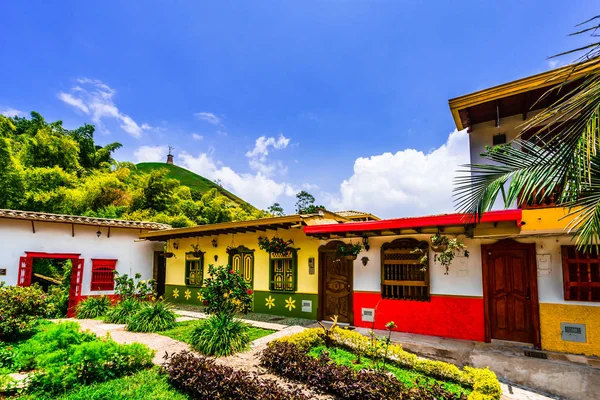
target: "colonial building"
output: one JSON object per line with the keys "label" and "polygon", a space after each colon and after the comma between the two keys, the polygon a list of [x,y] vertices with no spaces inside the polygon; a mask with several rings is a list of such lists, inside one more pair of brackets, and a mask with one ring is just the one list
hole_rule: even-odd
{"label": "colonial building", "polygon": [[132,276],[139,272],[143,279],[159,278],[164,269],[160,265],[164,244],[140,241],[137,236],[145,231],[168,229],[169,225],[149,222],[131,221],[0,209],[0,243],[2,243],[3,256],[0,262],[0,281],[10,285],[29,286],[38,277],[47,280],[33,268],[37,260],[43,259],[60,260],[71,260],[73,267],[71,276],[69,305],[70,313],[81,298],[92,295],[112,294],[114,287],[114,271]]}

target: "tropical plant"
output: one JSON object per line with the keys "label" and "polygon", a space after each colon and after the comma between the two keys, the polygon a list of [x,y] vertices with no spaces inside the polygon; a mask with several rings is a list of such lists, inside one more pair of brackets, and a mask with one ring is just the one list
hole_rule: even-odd
{"label": "tropical plant", "polygon": [[170,304],[162,300],[157,300],[159,301],[144,303],[139,311],[132,316],[127,322],[126,329],[133,332],[160,332],[165,330],[174,328],[176,324],[176,314],[174,313]]}
{"label": "tropical plant", "polygon": [[338,257],[351,257],[355,259],[359,253],[363,250],[363,248],[362,244],[358,243],[354,243],[350,242],[349,244],[340,244],[337,248],[336,253]]}
{"label": "tropical plant", "polygon": [[27,334],[37,325],[39,319],[55,312],[48,297],[39,286],[35,285],[29,287],[9,286],[5,286],[5,282],[0,282],[0,340],[4,341],[18,339]]}
{"label": "tropical plant", "polygon": [[143,306],[140,300],[130,297],[120,301],[115,305],[110,308],[106,313],[104,321],[108,323],[122,324],[126,324],[130,318],[134,316]]}
{"label": "tropical plant", "polygon": [[293,240],[285,240],[281,238],[275,236],[270,239],[266,237],[259,237],[258,242],[259,248],[269,253],[274,253],[283,254],[287,253],[293,249],[292,245],[294,244]]}
{"label": "tropical plant", "polygon": [[[549,106],[543,109],[521,126],[521,134],[512,142],[499,148],[488,149],[481,156],[492,162],[488,164],[468,164],[463,176],[457,177],[455,191],[457,209],[480,218],[484,212],[491,210],[500,193],[505,206],[529,204],[553,193],[556,205],[568,208],[573,218],[566,229],[573,233],[580,248],[599,244],[600,235],[600,43],[596,40],[600,16],[596,16],[581,24],[582,28],[572,35],[591,33],[593,42],[585,46],[559,54],[555,57],[584,52],[570,68],[562,69],[550,79],[556,84],[540,98],[545,99],[551,95],[560,97]],[[537,131],[530,140],[521,136],[524,131]],[[582,80],[574,89],[566,90],[565,85]]]}
{"label": "tropical plant", "polygon": [[233,316],[238,313],[245,314],[251,310],[253,291],[241,275],[228,266],[220,266],[216,267],[210,263],[208,270],[210,276],[204,280],[203,287],[199,289],[203,299],[204,310],[209,314],[225,314]]}
{"label": "tropical plant", "polygon": [[76,309],[76,318],[81,319],[91,319],[103,316],[105,315],[111,305],[110,299],[104,295],[99,296],[91,296],[78,303]]}
{"label": "tropical plant", "polygon": [[135,297],[141,299],[145,299],[149,296],[155,294],[156,281],[152,280],[141,280],[142,275],[140,273],[136,273],[133,278],[130,277],[126,274],[120,274],[116,271],[114,271],[114,280],[115,284],[114,291],[117,296],[122,300]]}
{"label": "tropical plant", "polygon": [[248,334],[248,325],[228,314],[223,313],[212,315],[207,319],[202,321],[198,321],[190,336],[190,343],[192,347],[201,353],[211,356],[227,356],[245,350],[250,342],[250,338]]}
{"label": "tropical plant", "polygon": [[[434,257],[434,261],[445,267],[445,274],[448,275],[449,271],[449,267],[457,254],[461,254],[465,257],[469,257],[469,253],[464,243],[457,238],[449,239],[448,236],[437,233],[431,236],[432,250],[435,252]],[[422,256],[421,261],[424,265],[427,260],[426,250],[422,250],[425,252],[423,258]],[[417,249],[413,250],[417,252]]]}

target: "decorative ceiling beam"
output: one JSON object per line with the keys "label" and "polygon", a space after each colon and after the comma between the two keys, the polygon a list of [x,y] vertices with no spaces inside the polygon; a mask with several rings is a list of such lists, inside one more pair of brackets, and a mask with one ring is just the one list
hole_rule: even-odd
{"label": "decorative ceiling beam", "polygon": [[36,233],[35,228],[34,222],[32,219],[31,224],[32,228],[32,232],[35,234]]}
{"label": "decorative ceiling beam", "polygon": [[496,112],[496,116],[495,127],[499,127],[500,125],[500,105],[498,100],[496,100],[495,103]]}

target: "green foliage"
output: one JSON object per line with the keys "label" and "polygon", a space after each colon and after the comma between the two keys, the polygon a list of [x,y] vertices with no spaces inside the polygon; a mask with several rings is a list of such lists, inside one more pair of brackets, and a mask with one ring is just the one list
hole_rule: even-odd
{"label": "green foliage", "polygon": [[[190,321],[178,322],[174,328],[158,333],[160,334],[192,345],[192,333],[198,325],[204,323],[203,319],[199,321],[193,320],[195,321]],[[250,342],[260,338],[276,332],[272,330],[259,328],[250,326],[249,325],[247,331]]]}
{"label": "green foliage", "polygon": [[248,334],[248,326],[241,321],[236,319],[229,314],[221,314],[211,315],[208,319],[198,322],[190,336],[190,343],[192,347],[201,353],[211,356],[227,356],[245,350],[250,342],[250,338]]}
{"label": "green foliage", "polygon": [[106,313],[104,321],[108,323],[123,324],[127,324],[130,318],[140,311],[143,306],[141,302],[138,299],[129,297],[131,298],[126,298],[117,303],[116,305],[111,307]]}
{"label": "green foliage", "polygon": [[91,319],[103,316],[107,313],[108,310],[111,305],[111,302],[109,298],[103,295],[99,296],[91,296],[78,303],[76,309],[76,318],[81,319]]}
{"label": "green foliage", "polygon": [[127,322],[126,330],[134,332],[160,332],[175,327],[176,321],[176,314],[172,311],[172,307],[170,304],[163,301],[152,302],[144,303],[138,312],[131,317]]}
{"label": "green foliage", "polygon": [[[8,138],[2,137],[2,132],[0,131],[0,186],[2,189],[0,192],[0,208],[13,208],[19,204],[19,200],[24,194],[24,188],[21,168],[17,160],[13,155],[13,151],[11,142]],[[2,129],[2,121],[10,121],[6,118],[0,115],[0,130]]]}
{"label": "green foliage", "polygon": [[357,256],[363,249],[363,248],[362,244],[358,243],[354,243],[350,242],[349,244],[343,244],[338,246],[336,253],[339,256]]}
{"label": "green foliage", "polygon": [[267,208],[266,212],[272,216],[274,217],[278,217],[283,216],[285,215],[283,207],[278,203],[276,201],[275,203]]}
{"label": "green foliage", "polygon": [[292,245],[294,244],[293,240],[285,240],[281,238],[277,237],[273,237],[270,239],[266,237],[259,237],[258,242],[259,248],[269,253],[273,253],[284,254],[288,252],[293,249]]}
{"label": "green foliage", "polygon": [[48,297],[39,286],[35,285],[27,287],[9,286],[5,286],[4,282],[0,282],[0,341],[13,340],[18,339],[29,333],[34,327],[39,319],[54,312]]}
{"label": "green foliage", "polygon": [[130,277],[126,274],[119,274],[116,270],[114,273],[114,283],[115,281],[114,293],[119,296],[121,300],[132,298],[145,299],[150,295],[154,295],[156,282],[153,280],[141,280],[141,273],[136,273],[133,278]]}
{"label": "green foliage", "polygon": [[241,275],[228,266],[220,266],[216,267],[210,263],[208,270],[210,277],[204,280],[204,284],[200,291],[203,298],[203,303],[205,310],[208,314],[226,314],[232,316],[237,313],[241,313],[245,314],[251,310],[253,291]]}
{"label": "green foliage", "polygon": [[314,214],[321,210],[325,209],[322,205],[315,205],[315,200],[314,196],[304,190],[296,194],[297,201],[295,205],[297,214]]}

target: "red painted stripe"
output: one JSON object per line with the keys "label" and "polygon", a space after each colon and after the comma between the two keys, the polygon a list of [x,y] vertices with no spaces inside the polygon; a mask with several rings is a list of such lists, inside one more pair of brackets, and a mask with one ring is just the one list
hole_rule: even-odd
{"label": "red painted stripe", "polygon": [[[438,296],[432,295],[430,302],[425,302],[402,300],[384,300],[379,293],[359,293],[355,292],[353,297],[354,319],[354,325],[367,328],[384,329],[387,322],[394,321],[397,327],[395,330],[402,332],[469,340],[484,341],[484,310],[482,298],[469,298]],[[375,308],[375,323],[361,321],[362,308]]]}
{"label": "red painted stripe", "polygon": [[[468,224],[476,222],[470,214],[458,213],[453,214],[448,214],[418,217],[393,219],[375,221],[344,223],[328,224],[308,226],[304,226],[304,231],[307,235],[314,234],[349,232],[361,232],[365,231],[415,228],[440,226],[461,225]],[[520,227],[522,220],[522,212],[519,208],[514,210],[509,210],[491,211],[484,213],[478,223],[505,222],[513,221]]]}

